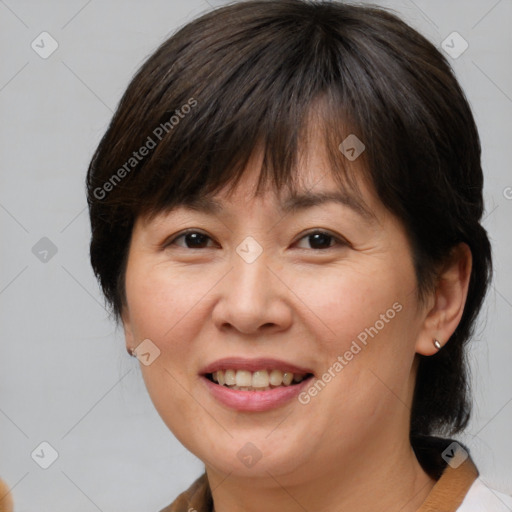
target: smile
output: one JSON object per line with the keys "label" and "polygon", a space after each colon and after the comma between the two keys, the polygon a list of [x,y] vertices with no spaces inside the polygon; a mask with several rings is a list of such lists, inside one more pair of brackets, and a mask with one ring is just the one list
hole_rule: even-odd
{"label": "smile", "polygon": [[241,412],[261,412],[277,408],[295,401],[303,389],[309,386],[314,376],[313,369],[296,365],[285,361],[272,358],[265,358],[249,359],[242,357],[229,357],[212,362],[200,370],[199,375],[208,393],[216,402],[229,409]]}
{"label": "smile", "polygon": [[301,382],[312,374],[303,373],[283,372],[277,369],[268,370],[264,369],[253,372],[246,370],[225,369],[227,370],[220,370],[207,374],[206,377],[213,382],[233,390],[246,391],[267,391],[278,387],[294,385]]}

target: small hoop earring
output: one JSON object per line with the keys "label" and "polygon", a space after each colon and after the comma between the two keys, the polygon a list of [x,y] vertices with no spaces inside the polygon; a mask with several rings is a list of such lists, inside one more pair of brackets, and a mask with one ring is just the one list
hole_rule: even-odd
{"label": "small hoop earring", "polygon": [[434,339],[433,343],[437,350],[440,350],[442,346],[440,342],[436,339]]}

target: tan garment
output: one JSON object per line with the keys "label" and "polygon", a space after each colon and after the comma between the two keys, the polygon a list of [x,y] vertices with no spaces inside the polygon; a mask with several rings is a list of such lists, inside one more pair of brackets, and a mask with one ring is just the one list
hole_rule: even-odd
{"label": "tan garment", "polygon": [[456,511],[463,501],[469,489],[478,476],[478,470],[469,456],[459,467],[455,468],[447,465],[441,477],[437,482],[418,511],[419,512],[449,512]]}
{"label": "tan garment", "polygon": [[0,478],[0,512],[12,512],[13,508],[13,504],[12,495],[8,486]]}
{"label": "tan garment", "polygon": [[[478,470],[469,456],[458,467],[446,465],[440,477],[417,512],[455,512],[459,507],[472,484],[478,476]],[[212,512],[213,502],[206,474],[204,473],[184,492],[179,495],[174,502],[159,512]]]}

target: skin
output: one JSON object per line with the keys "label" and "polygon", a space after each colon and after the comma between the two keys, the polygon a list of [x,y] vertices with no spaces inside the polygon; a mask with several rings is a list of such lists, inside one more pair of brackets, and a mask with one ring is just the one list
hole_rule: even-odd
{"label": "skin", "polygon": [[[466,297],[471,266],[471,253],[465,244],[458,246],[442,270],[435,292],[423,303],[419,303],[410,246],[402,223],[389,213],[367,185],[360,183],[364,201],[376,218],[371,222],[347,206],[332,202],[284,215],[280,210],[281,195],[269,188],[261,197],[252,196],[261,163],[261,155],[252,159],[234,194],[218,193],[225,210],[212,216],[180,207],[151,220],[139,218],[134,226],[126,273],[126,305],[122,316],[128,350],[148,338],[162,351],[151,365],[140,365],[147,389],[160,416],[181,443],[204,462],[217,512],[256,511],[416,511],[436,483],[422,470],[408,441],[410,412],[418,354],[434,355],[434,337],[444,345],[460,321]],[[235,412],[215,400],[204,386],[198,374],[205,365],[225,356],[272,357],[313,369],[320,377],[367,327],[372,326],[397,302],[403,307],[325,387],[305,405],[296,400],[266,412]],[[304,190],[333,191],[339,188],[328,172],[325,157],[313,140],[298,170]],[[236,248],[248,235],[257,240],[264,252],[250,265],[236,253]],[[236,454],[248,441],[255,445],[262,458],[250,468],[243,465]],[[172,240],[188,227],[208,235],[202,247],[196,248],[183,237]],[[317,230],[330,232],[324,249],[308,235]]]}

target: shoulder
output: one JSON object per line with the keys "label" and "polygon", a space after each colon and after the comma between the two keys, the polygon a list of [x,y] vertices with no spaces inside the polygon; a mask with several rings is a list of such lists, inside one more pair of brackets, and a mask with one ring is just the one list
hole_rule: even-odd
{"label": "shoulder", "polygon": [[213,505],[211,493],[206,473],[203,473],[200,477],[196,479],[188,489],[180,494],[172,503],[159,512],[211,512]]}
{"label": "shoulder", "polygon": [[479,476],[472,484],[457,512],[510,512],[512,509],[512,496],[502,493],[491,488],[484,483]]}
{"label": "shoulder", "polygon": [[0,512],[13,512],[13,501],[11,491],[5,482],[0,478]]}

